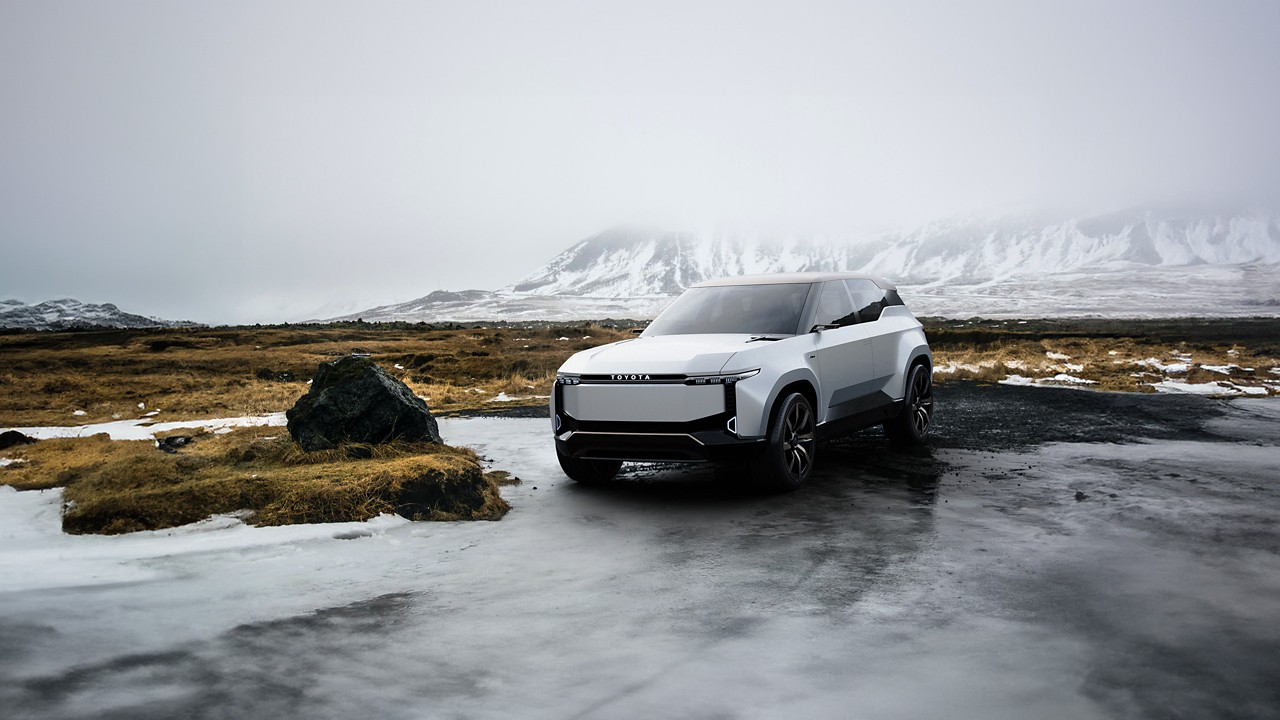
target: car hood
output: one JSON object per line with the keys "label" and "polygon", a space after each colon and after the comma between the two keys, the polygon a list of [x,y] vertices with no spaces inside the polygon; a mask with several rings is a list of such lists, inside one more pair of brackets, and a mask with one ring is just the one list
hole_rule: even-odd
{"label": "car hood", "polygon": [[746,343],[754,336],[746,334],[706,334],[702,335],[674,335],[637,338],[586,350],[571,356],[560,369],[561,372],[580,374],[710,374],[719,372],[734,354],[753,346]]}

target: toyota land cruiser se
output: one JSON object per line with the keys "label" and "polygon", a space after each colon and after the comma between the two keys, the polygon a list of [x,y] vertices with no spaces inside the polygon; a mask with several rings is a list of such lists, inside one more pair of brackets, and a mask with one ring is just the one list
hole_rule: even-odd
{"label": "toyota land cruiser se", "polygon": [[904,305],[893,285],[874,277],[849,273],[798,273],[728,278],[695,284],[678,297],[636,338],[585,350],[570,357],[558,371],[550,407],[557,454],[564,473],[578,482],[611,480],[624,461],[737,463],[760,486],[780,490],[796,489],[811,477],[819,441],[882,423],[889,438],[902,443],[921,443],[929,429],[933,416],[932,357],[921,324]]}

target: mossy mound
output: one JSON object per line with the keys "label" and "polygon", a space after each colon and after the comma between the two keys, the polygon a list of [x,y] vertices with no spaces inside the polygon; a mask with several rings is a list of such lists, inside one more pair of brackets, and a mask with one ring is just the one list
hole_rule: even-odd
{"label": "mossy mound", "polygon": [[0,469],[0,482],[22,490],[65,486],[62,527],[65,532],[110,534],[175,527],[218,514],[250,509],[249,523],[265,525],[366,520],[383,513],[395,513],[414,520],[497,520],[509,509],[492,478],[485,475],[474,452],[431,442],[396,442],[374,445],[346,445],[328,451],[304,452],[279,428],[247,428],[223,435],[201,434],[176,453],[160,452],[153,441],[112,441],[103,434],[87,438],[48,440],[10,453],[26,461]]}

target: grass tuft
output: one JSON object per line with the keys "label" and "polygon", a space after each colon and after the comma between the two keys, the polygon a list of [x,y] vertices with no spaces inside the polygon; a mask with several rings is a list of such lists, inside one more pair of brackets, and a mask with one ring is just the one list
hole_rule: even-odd
{"label": "grass tuft", "polygon": [[202,434],[175,454],[160,452],[152,441],[112,441],[106,436],[49,440],[5,451],[9,456],[26,460],[0,469],[0,482],[22,489],[64,487],[63,530],[70,533],[118,533],[174,527],[224,513],[251,510],[250,523],[262,525],[366,520],[383,513],[395,513],[414,520],[497,520],[510,508],[499,495],[497,483],[483,472],[477,456],[469,450],[431,443],[397,442],[379,445],[347,445],[328,451],[302,452],[280,428],[244,428],[224,435]]}

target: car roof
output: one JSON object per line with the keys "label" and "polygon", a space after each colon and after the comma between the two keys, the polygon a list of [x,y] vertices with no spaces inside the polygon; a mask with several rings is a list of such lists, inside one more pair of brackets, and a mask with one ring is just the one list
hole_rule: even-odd
{"label": "car roof", "polygon": [[879,277],[861,273],[849,272],[798,272],[794,273],[777,273],[729,277],[699,282],[689,287],[709,287],[772,284],[789,284],[812,283],[832,280],[859,279],[870,280],[883,289],[896,289],[895,285]]}

